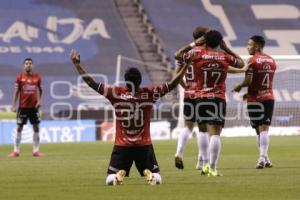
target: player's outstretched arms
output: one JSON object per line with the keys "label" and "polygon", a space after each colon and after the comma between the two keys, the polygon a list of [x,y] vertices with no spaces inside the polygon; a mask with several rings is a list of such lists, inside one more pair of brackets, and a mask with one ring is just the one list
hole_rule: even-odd
{"label": "player's outstretched arms", "polygon": [[99,84],[86,72],[80,64],[80,57],[78,53],[73,49],[70,54],[70,58],[78,72],[86,83],[87,83],[87,85],[96,91],[97,91],[98,87]]}
{"label": "player's outstretched arms", "polygon": [[188,67],[189,63],[184,63],[183,65],[178,71],[173,79],[168,83],[169,89],[169,91],[173,90],[182,80],[183,77]]}
{"label": "player's outstretched arms", "polygon": [[199,38],[193,42],[177,50],[174,54],[174,58],[177,60],[183,60],[183,54],[191,50],[193,47],[197,46],[201,46],[206,43],[205,42],[204,37],[201,37]]}

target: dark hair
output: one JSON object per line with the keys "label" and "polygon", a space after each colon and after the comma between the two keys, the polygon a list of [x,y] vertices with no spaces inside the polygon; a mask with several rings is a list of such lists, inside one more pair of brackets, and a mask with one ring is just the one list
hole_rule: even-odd
{"label": "dark hair", "polygon": [[263,48],[265,45],[265,40],[263,36],[257,35],[255,35],[250,38],[253,42],[254,41],[255,44],[259,45],[260,48]]}
{"label": "dark hair", "polygon": [[33,64],[33,62],[32,58],[25,58],[23,62],[24,63],[27,61],[31,61]]}
{"label": "dark hair", "polygon": [[[142,79],[141,73],[140,72],[137,68],[133,67],[128,68],[125,72],[124,77],[126,82],[128,82],[127,85],[128,88],[131,89],[136,89],[140,86]],[[131,88],[132,84],[133,84],[135,88]]]}
{"label": "dark hair", "polygon": [[208,30],[208,28],[200,26],[199,26],[195,28],[193,32],[193,37],[195,40],[203,36]]}
{"label": "dark hair", "polygon": [[223,39],[223,38],[222,34],[218,31],[214,30],[211,30],[207,32],[204,36],[206,45],[212,48],[214,48],[218,47]]}

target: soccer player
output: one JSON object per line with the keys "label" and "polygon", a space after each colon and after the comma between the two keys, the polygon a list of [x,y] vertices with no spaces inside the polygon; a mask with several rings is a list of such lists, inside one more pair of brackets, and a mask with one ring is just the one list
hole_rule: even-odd
{"label": "soccer player", "polygon": [[33,126],[33,132],[34,130],[33,139],[33,156],[38,157],[44,156],[44,154],[39,151],[39,145],[40,141],[39,134],[39,127],[40,119],[39,110],[41,106],[42,102],[43,92],[41,85],[41,78],[39,74],[33,71],[33,60],[30,58],[26,58],[23,63],[24,67],[24,71],[18,75],[15,84],[15,91],[13,96],[12,109],[13,112],[16,112],[16,103],[19,98],[19,106],[17,114],[17,134],[14,143],[14,148],[13,152],[8,155],[8,157],[17,157],[20,155],[20,151],[21,135],[24,124],[26,124],[28,119]]}
{"label": "soccer player", "polygon": [[[199,86],[197,85],[199,76],[194,76],[194,69],[192,64],[188,66],[187,71],[185,75],[185,82],[182,80],[181,84],[184,88],[184,121],[185,119],[184,126],[185,126],[181,131],[178,137],[178,141],[175,156],[175,166],[179,169],[184,169],[183,159],[183,155],[189,136],[192,132],[196,121],[196,98],[195,94]],[[202,169],[202,165],[208,161],[207,150],[208,145],[209,141],[209,136],[207,132],[205,124],[198,124],[199,134],[197,134],[198,156],[197,160],[196,169]],[[175,52],[175,56],[177,68],[176,70],[179,71],[181,67],[183,60],[183,54],[187,52],[193,48],[203,48],[201,37],[210,29],[200,26],[196,27],[193,33],[194,42],[185,46],[181,48]],[[195,46],[197,41],[198,45]]]}
{"label": "soccer player", "polygon": [[203,166],[201,173],[207,174],[209,176],[218,176],[220,175],[217,170],[217,161],[218,161],[221,149],[221,142],[220,135],[225,122],[226,107],[225,96],[225,81],[228,73],[241,73],[246,71],[248,66],[244,66],[244,62],[239,57],[235,57],[225,52],[220,49],[220,44],[224,49],[228,48],[222,40],[222,36],[218,31],[210,30],[204,35],[205,43],[205,48],[194,48],[184,55],[185,59],[193,63],[195,76],[199,76],[199,89],[196,94],[197,101],[196,108],[198,120],[198,123],[206,123],[207,130],[211,137],[208,145],[209,163]]}
{"label": "soccer player", "polygon": [[154,185],[162,183],[162,179],[159,173],[159,168],[156,159],[150,136],[150,116],[151,118],[153,104],[161,97],[173,89],[178,85],[185,73],[187,66],[183,66],[181,70],[176,74],[175,78],[168,83],[163,84],[159,86],[141,87],[140,86],[142,79],[141,73],[137,68],[131,67],[125,73],[124,77],[127,85],[123,87],[113,86],[108,86],[103,83],[97,83],[90,76],[81,66],[79,57],[75,50],[72,50],[70,56],[73,63],[78,72],[89,86],[100,94],[106,97],[111,102],[115,109],[116,123],[116,134],[114,146],[111,156],[111,158],[107,173],[106,184],[109,185],[122,185],[124,176],[129,176],[130,169],[134,161],[141,176],[144,176],[149,184]]}
{"label": "soccer player", "polygon": [[248,114],[249,114],[251,125],[256,131],[257,135],[257,143],[259,150],[259,158],[255,169],[261,169],[265,167],[270,168],[273,166],[269,158],[268,153],[269,143],[270,143],[268,134],[269,128],[271,124],[274,106],[274,100],[272,87],[274,75],[276,70],[276,63],[274,59],[270,56],[264,53],[263,49],[265,45],[265,40],[262,36],[254,35],[248,41],[247,51],[253,56],[249,59],[250,66],[246,73],[244,81],[234,87],[234,92],[239,92],[244,87],[248,87],[248,92],[245,96],[247,103]]}

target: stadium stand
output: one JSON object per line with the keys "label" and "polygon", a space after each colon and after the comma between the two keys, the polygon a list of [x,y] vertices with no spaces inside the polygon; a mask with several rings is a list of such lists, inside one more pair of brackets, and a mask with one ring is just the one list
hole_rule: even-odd
{"label": "stadium stand", "polygon": [[[153,26],[149,22],[147,15],[146,15],[142,6],[138,0],[115,0],[116,6],[130,34],[132,39],[136,45],[139,53],[140,53],[142,60],[145,64],[145,68],[149,74],[150,78],[153,82],[160,83],[165,82],[171,79],[171,63],[167,60],[162,48],[157,41]],[[154,66],[161,66],[161,70],[157,70]]]}
{"label": "stadium stand", "polygon": [[[80,95],[81,89],[81,84],[77,84],[77,75],[75,71],[72,67],[68,56],[71,49],[75,48],[79,50],[84,64],[90,73],[101,73],[108,76],[108,82],[111,84],[115,82],[116,72],[116,64],[118,55],[122,55],[137,60],[141,60],[140,55],[126,28],[123,23],[113,1],[88,1],[83,4],[80,0],[71,1],[60,1],[56,0],[48,1],[32,1],[26,0],[14,5],[9,1],[3,1],[0,9],[2,16],[0,26],[0,40],[1,52],[0,57],[1,61],[0,68],[0,97],[2,110],[7,110],[10,104],[16,76],[23,69],[22,64],[24,58],[28,57],[32,57],[37,71],[42,75],[45,94],[45,102],[43,108],[47,113],[53,102],[64,101],[68,105],[56,109],[64,109],[68,108],[76,109],[79,104],[93,98],[84,98]],[[142,72],[145,76],[145,82],[149,83],[147,76],[147,72],[141,68]],[[88,90],[87,95],[96,95],[92,91]]]}

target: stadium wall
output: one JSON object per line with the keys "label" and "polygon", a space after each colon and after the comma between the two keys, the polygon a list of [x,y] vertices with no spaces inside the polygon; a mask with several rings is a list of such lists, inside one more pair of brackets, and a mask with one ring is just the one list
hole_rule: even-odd
{"label": "stadium wall", "polygon": [[[93,142],[98,140],[105,141],[114,141],[115,131],[113,122],[106,121],[104,122],[93,120],[42,120],[40,126],[40,139],[41,143],[55,143],[78,142]],[[16,124],[15,120],[0,120],[0,145],[7,144],[13,144],[14,139],[16,136]],[[156,122],[151,122],[150,126],[151,128],[151,135],[153,140],[166,140],[171,138],[171,133],[170,122],[166,121],[158,121]],[[32,143],[33,131],[31,125],[28,124],[24,126],[22,133],[22,143]]]}

